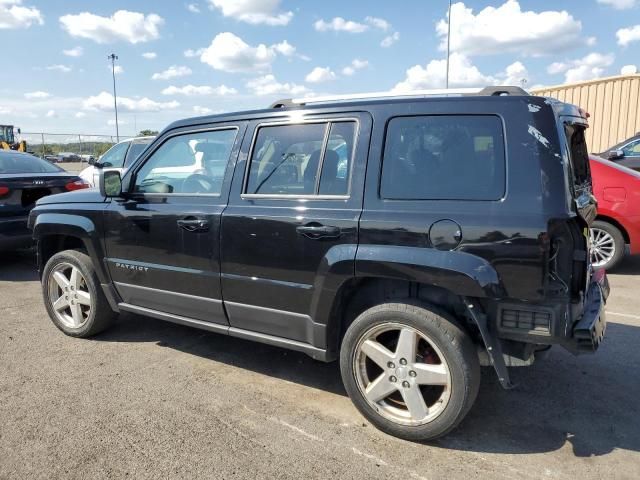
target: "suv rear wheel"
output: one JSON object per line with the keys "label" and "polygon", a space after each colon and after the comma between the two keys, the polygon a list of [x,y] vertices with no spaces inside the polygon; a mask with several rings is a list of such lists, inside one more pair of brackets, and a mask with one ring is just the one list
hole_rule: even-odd
{"label": "suv rear wheel", "polygon": [[340,358],[342,378],[348,393],[358,410],[375,426],[389,434],[410,440],[429,440],[442,436],[455,427],[471,408],[479,390],[480,370],[476,350],[468,335],[444,314],[432,307],[424,307],[406,304],[390,303],[374,307],[361,314],[350,326],[343,339]]}
{"label": "suv rear wheel", "polygon": [[79,251],[71,250],[66,250],[53,255],[47,263],[43,271],[42,286],[45,306],[52,321],[61,331],[70,336],[86,338],[96,334],[107,328],[112,322],[116,315],[111,309],[105,296],[101,289],[98,279],[89,256]]}

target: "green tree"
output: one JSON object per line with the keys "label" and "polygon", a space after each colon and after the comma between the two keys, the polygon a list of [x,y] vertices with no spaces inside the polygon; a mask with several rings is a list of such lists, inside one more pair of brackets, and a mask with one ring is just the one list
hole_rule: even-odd
{"label": "green tree", "polygon": [[159,132],[154,130],[145,129],[140,131],[137,136],[154,136],[158,135]]}

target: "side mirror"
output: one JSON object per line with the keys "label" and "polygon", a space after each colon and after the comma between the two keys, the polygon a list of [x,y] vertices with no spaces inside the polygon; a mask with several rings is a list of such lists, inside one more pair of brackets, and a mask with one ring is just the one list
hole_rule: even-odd
{"label": "side mirror", "polygon": [[607,153],[607,159],[612,160],[618,160],[624,158],[625,156],[624,152],[621,150],[614,150]]}
{"label": "side mirror", "polygon": [[88,164],[92,166],[96,163],[94,158],[92,157],[91,156],[88,160]]}
{"label": "side mirror", "polygon": [[99,177],[99,187],[101,195],[108,198],[118,197],[122,197],[122,181],[120,176],[120,172],[114,170],[108,171],[100,170]]}

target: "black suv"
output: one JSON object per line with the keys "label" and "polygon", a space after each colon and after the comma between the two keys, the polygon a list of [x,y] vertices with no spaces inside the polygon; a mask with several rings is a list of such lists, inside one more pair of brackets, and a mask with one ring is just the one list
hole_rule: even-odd
{"label": "black suv", "polygon": [[511,387],[507,367],[531,365],[536,354],[557,344],[575,353],[596,351],[605,331],[604,302],[609,291],[605,273],[590,269],[589,226],[596,213],[584,134],[587,124],[584,113],[575,106],[529,95],[512,87],[491,88],[470,92],[424,93],[402,97],[367,95],[277,102],[270,109],[187,119],[172,124],[157,137],[121,179],[117,171],[103,172],[98,190],[51,196],[40,200],[30,216],[38,251],[45,305],[54,324],[67,335],[86,338],[103,330],[122,311],[297,350],[323,361],[339,360],[345,388],[360,412],[381,430],[406,439],[431,439],[444,434],[458,424],[472,406],[478,391],[481,365],[492,365],[505,389]]}

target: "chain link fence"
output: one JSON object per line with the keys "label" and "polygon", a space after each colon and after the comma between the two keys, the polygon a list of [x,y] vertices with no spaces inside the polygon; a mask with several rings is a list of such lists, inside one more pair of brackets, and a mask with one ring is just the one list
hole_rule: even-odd
{"label": "chain link fence", "polygon": [[[20,140],[25,140],[27,144],[27,151],[37,156],[58,164],[69,171],[79,171],[95,161],[117,142],[116,135],[74,134],[57,134],[42,132],[33,133],[23,132],[19,136]],[[119,141],[132,137],[120,136]]]}

